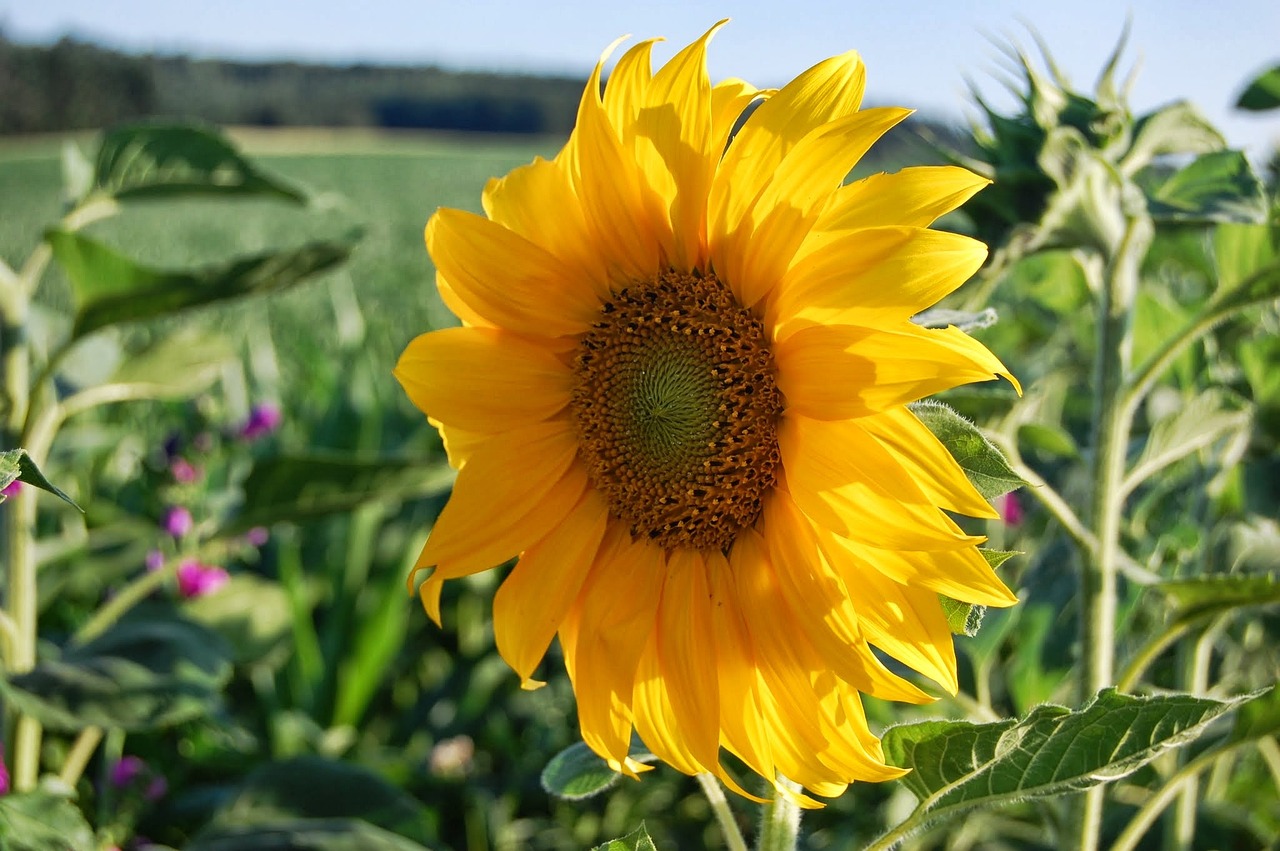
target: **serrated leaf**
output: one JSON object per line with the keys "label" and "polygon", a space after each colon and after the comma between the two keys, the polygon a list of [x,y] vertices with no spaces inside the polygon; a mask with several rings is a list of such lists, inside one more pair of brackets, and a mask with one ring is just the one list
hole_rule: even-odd
{"label": "serrated leaf", "polygon": [[[621,776],[583,742],[578,742],[566,748],[554,756],[546,765],[541,775],[542,788],[549,794],[568,800],[580,800],[595,796],[614,786]],[[639,762],[653,762],[658,758],[633,743],[629,757]]]}
{"label": "serrated leaf", "polygon": [[1264,111],[1280,107],[1280,66],[1276,66],[1264,72],[1253,80],[1237,100],[1236,107],[1242,109],[1254,111]]}
{"label": "serrated leaf", "polygon": [[168,613],[144,615],[140,613],[114,625],[89,643],[66,649],[61,658],[41,661],[31,671],[8,676],[3,683],[4,696],[16,706],[52,728],[72,731],[94,726],[117,728],[130,732],[154,730],[207,715],[220,705],[221,690],[232,673],[226,650],[218,636],[200,625]]}
{"label": "serrated leaf", "polygon": [[989,307],[977,312],[938,308],[931,308],[912,317],[912,323],[927,328],[943,328],[954,326],[967,333],[993,326],[998,322],[998,315],[994,308]]}
{"label": "serrated leaf", "polygon": [[1227,410],[1220,395],[1213,392],[1204,392],[1189,401],[1170,415],[1155,423],[1148,436],[1139,457],[1126,476],[1123,485],[1125,492],[1130,492],[1159,471],[1197,451],[1209,447],[1221,440],[1248,428],[1251,414],[1246,410]]}
{"label": "serrated leaf", "polygon": [[947,406],[937,402],[928,401],[911,404],[910,408],[948,450],[963,470],[971,483],[985,499],[992,500],[1026,484],[1011,468],[1001,452],[983,436],[977,427]]}
{"label": "serrated leaf", "polygon": [[41,790],[0,796],[0,847],[9,851],[65,851],[69,849],[88,849],[96,847],[92,830],[77,806],[65,797]]}
{"label": "serrated leaf", "polygon": [[305,202],[307,196],[283,180],[259,170],[239,154],[229,141],[215,129],[187,124],[146,123],[119,127],[106,134],[99,149],[93,176],[93,186],[96,191],[118,199],[170,198],[185,195],[257,195],[300,203]]}
{"label": "serrated leaf", "polygon": [[1153,587],[1170,597],[1178,606],[1178,618],[1183,619],[1204,617],[1240,607],[1280,603],[1280,579],[1274,573],[1259,574],[1240,574],[1200,576],[1193,578],[1161,582]]}
{"label": "serrated leaf", "polygon": [[426,846],[358,819],[318,818],[314,819],[284,819],[251,825],[233,824],[215,824],[205,829],[185,846],[185,851],[427,851]]}
{"label": "serrated leaf", "polygon": [[[44,490],[58,497],[78,510],[83,511],[71,498],[47,480],[25,449],[19,448],[0,452],[0,489],[6,488],[16,480],[28,485]],[[0,493],[0,503],[6,499]]]}
{"label": "serrated leaf", "polygon": [[1195,739],[1213,720],[1256,697],[1249,696],[1223,701],[1184,695],[1133,697],[1106,688],[1079,711],[1046,704],[1035,708],[1023,719],[982,724],[960,721],[931,721],[889,728],[882,739],[888,764],[913,769],[901,782],[921,801],[917,810],[927,822],[939,821],[979,807],[989,810],[1006,803],[1078,791],[1127,776],[1166,751]]}
{"label": "serrated leaf", "polygon": [[209,387],[220,376],[223,366],[236,358],[235,348],[224,337],[196,329],[185,329],[157,341],[147,348],[125,359],[109,380],[110,384],[131,386],[149,398],[160,399],[187,398],[198,394]]}
{"label": "serrated leaf", "polygon": [[1133,142],[1122,163],[1125,173],[1131,174],[1146,166],[1157,157],[1170,154],[1198,154],[1221,150],[1227,145],[1224,136],[1192,105],[1184,100],[1163,107],[1139,119],[1134,123]]}
{"label": "serrated leaf", "polygon": [[457,474],[443,462],[426,463],[409,459],[333,453],[314,453],[306,455],[272,457],[256,463],[244,484],[245,502],[238,516],[228,528],[233,531],[349,511],[372,501],[415,498],[445,493]]}
{"label": "serrated leaf", "polygon": [[637,829],[623,837],[615,839],[596,847],[593,851],[656,851],[655,845],[647,832],[646,826],[642,823]]}
{"label": "serrated leaf", "polygon": [[[285,818],[295,818],[312,823],[321,819],[356,820],[417,842],[426,842],[429,831],[429,814],[421,803],[377,774],[358,765],[312,756],[302,756],[292,759],[265,763],[249,774],[235,799],[215,817],[215,824],[234,825],[269,825]],[[358,846],[315,846],[320,847],[362,847]]]}
{"label": "serrated leaf", "polygon": [[1267,206],[1262,185],[1244,155],[1238,151],[1220,151],[1202,155],[1169,177],[1151,192],[1148,205],[1151,215],[1158,220],[1201,223],[1226,222],[1246,222],[1259,223],[1266,220]]}
{"label": "serrated leaf", "polygon": [[116,323],[155,319],[228,299],[283,290],[346,262],[360,235],[353,231],[340,239],[316,241],[295,248],[266,252],[189,270],[166,270],[140,264],[110,247],[79,232],[54,229],[45,234],[55,258],[70,280],[76,305],[76,315],[72,335],[78,337]]}

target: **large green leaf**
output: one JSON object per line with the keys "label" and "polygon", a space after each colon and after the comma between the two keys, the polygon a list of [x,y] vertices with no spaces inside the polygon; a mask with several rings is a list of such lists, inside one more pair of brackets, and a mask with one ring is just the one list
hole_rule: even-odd
{"label": "large green leaf", "polygon": [[623,837],[615,839],[596,847],[593,851],[656,851],[656,848],[643,823],[635,830]]}
{"label": "large green leaf", "polygon": [[1213,445],[1220,440],[1247,431],[1250,421],[1250,412],[1246,410],[1232,410],[1226,406],[1221,393],[1209,390],[1188,401],[1171,414],[1155,423],[1148,436],[1139,457],[1126,476],[1124,486],[1126,492],[1131,491],[1159,471],[1197,451]]}
{"label": "large green leaf", "polygon": [[1122,162],[1123,169],[1130,175],[1149,164],[1155,157],[1171,154],[1198,154],[1221,150],[1226,144],[1224,137],[1193,105],[1184,100],[1163,107],[1137,120],[1133,130],[1134,141]]}
{"label": "large green leaf", "polygon": [[106,134],[99,149],[93,175],[93,190],[120,199],[165,198],[197,194],[266,196],[299,203],[307,199],[302,192],[281,179],[261,171],[240,155],[225,137],[214,128],[172,123],[147,123],[119,127]]}
{"label": "large green leaf", "polygon": [[[81,508],[62,491],[47,480],[25,449],[0,450],[0,489],[6,488],[16,480],[51,493],[78,509]],[[0,503],[7,498],[0,493]]]}
{"label": "large green leaf", "polygon": [[985,499],[992,500],[1021,486],[1026,483],[1011,469],[1003,455],[974,425],[947,406],[934,401],[918,402],[910,406],[915,414],[946,447],[959,464],[972,484]]}
{"label": "large green leaf", "polygon": [[222,823],[211,825],[185,846],[185,851],[427,851],[424,845],[358,819],[334,818],[286,819],[249,825]]}
{"label": "large green leaf", "polygon": [[92,830],[75,804],[65,797],[41,790],[0,796],[0,847],[8,851],[62,851],[96,848]]}
{"label": "large green leaf", "polygon": [[71,281],[77,311],[72,334],[78,337],[112,324],[158,318],[223,300],[285,289],[345,262],[360,236],[354,231],[339,239],[310,242],[298,247],[254,255],[191,270],[166,270],[140,264],[105,244],[78,232],[54,229],[45,234],[55,257]]}
{"label": "large green leaf", "polygon": [[1280,64],[1264,72],[1254,79],[1240,96],[1236,104],[1237,108],[1255,111],[1261,111],[1273,109],[1280,107]]}
{"label": "large green leaf", "polygon": [[262,764],[247,777],[238,795],[215,819],[215,823],[230,825],[271,824],[284,818],[360,820],[417,842],[426,842],[430,818],[429,812],[421,803],[380,776],[360,766],[312,756]]}
{"label": "large green leaf", "polygon": [[1263,222],[1267,214],[1267,205],[1262,185],[1244,155],[1238,151],[1219,151],[1201,155],[1157,186],[1149,197],[1149,210],[1155,219],[1200,223],[1227,222]]}
{"label": "large green leaf", "polygon": [[92,725],[138,732],[167,727],[209,714],[220,706],[220,693],[232,672],[223,641],[206,628],[169,612],[141,609],[88,643],[67,648],[61,658],[41,661],[29,672],[8,676],[3,685],[5,696],[16,706],[48,726],[62,730],[79,730]]}
{"label": "large green leaf", "polygon": [[1235,223],[1222,223],[1213,230],[1213,251],[1218,281],[1218,291],[1223,292],[1232,290],[1246,283],[1250,278],[1269,267],[1280,265],[1280,228],[1270,225]]}
{"label": "large green leaf", "polygon": [[1280,578],[1271,573],[1200,576],[1186,579],[1164,581],[1153,587],[1170,597],[1178,606],[1180,619],[1207,617],[1241,607],[1280,604]]}
{"label": "large green leaf", "polygon": [[441,494],[448,490],[455,477],[454,471],[442,462],[426,463],[416,460],[331,453],[272,457],[256,464],[244,484],[245,502],[230,531],[350,511],[372,501],[403,499]]}
{"label": "large green leaf", "polygon": [[[559,752],[546,765],[541,775],[541,784],[547,793],[569,800],[580,800],[594,796],[610,789],[617,783],[621,775],[613,770],[583,742],[578,742]],[[637,741],[632,742],[630,757],[640,762],[654,762],[658,758],[650,753]]]}
{"label": "large green leaf", "polygon": [[913,770],[900,781],[921,801],[915,814],[923,823],[939,821],[979,807],[987,809],[1007,803],[1077,791],[1125,777],[1163,753],[1193,740],[1215,719],[1257,697],[1249,696],[1223,701],[1178,694],[1143,697],[1127,696],[1106,688],[1080,711],[1047,704],[1036,707],[1023,719],[982,724],[960,721],[931,721],[892,727],[882,738],[888,763]]}

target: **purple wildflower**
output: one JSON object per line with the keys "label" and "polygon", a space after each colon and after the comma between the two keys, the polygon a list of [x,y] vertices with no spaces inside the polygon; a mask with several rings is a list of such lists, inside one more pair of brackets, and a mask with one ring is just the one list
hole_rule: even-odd
{"label": "purple wildflower", "polygon": [[175,537],[180,538],[190,533],[193,527],[193,519],[189,510],[181,506],[176,506],[169,509],[165,518],[164,527],[169,534]]}
{"label": "purple wildflower", "polygon": [[239,437],[249,442],[265,436],[273,432],[280,426],[282,419],[282,413],[278,406],[272,403],[259,403],[252,408],[248,419],[239,430]]}
{"label": "purple wildflower", "polygon": [[1021,500],[1016,492],[1010,492],[1002,497],[1002,505],[1000,510],[1005,524],[1010,527],[1017,527],[1022,523],[1024,516],[1024,510],[1021,504]]}
{"label": "purple wildflower", "polygon": [[245,537],[246,542],[252,546],[257,547],[261,547],[265,545],[269,538],[269,532],[267,528],[259,526],[251,528],[246,534]]}
{"label": "purple wildflower", "polygon": [[159,550],[154,549],[147,552],[144,562],[146,571],[150,573],[159,570],[164,566],[165,560],[164,554]]}
{"label": "purple wildflower", "polygon": [[146,763],[139,757],[132,755],[126,755],[116,762],[111,768],[109,778],[111,785],[118,789],[123,789],[129,786],[147,770]]}
{"label": "purple wildflower", "polygon": [[177,575],[179,593],[185,598],[196,598],[213,592],[224,586],[229,579],[229,574],[222,567],[202,564],[192,559],[182,561],[178,568]]}
{"label": "purple wildflower", "polygon": [[0,490],[0,494],[7,498],[15,496],[21,491],[23,484],[20,480],[16,479]]}

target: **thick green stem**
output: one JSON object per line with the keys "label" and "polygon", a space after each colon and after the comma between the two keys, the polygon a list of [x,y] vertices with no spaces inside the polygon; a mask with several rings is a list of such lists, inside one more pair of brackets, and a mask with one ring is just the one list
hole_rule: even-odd
{"label": "thick green stem", "polygon": [[696,777],[720,825],[726,847],[732,851],[747,851],[747,846],[719,782],[712,774],[700,773]]}
{"label": "thick green stem", "polygon": [[[757,849],[761,851],[794,851],[797,847],[800,819],[800,808],[794,799],[777,791],[772,800],[762,808],[761,826]],[[800,786],[780,776],[779,783],[784,784],[793,791],[800,792]]]}
{"label": "thick green stem", "polygon": [[[1078,696],[1080,705],[1114,681],[1118,565],[1122,556],[1121,539],[1124,501],[1122,492],[1133,413],[1132,407],[1123,404],[1132,357],[1132,318],[1137,292],[1139,266],[1149,241],[1151,222],[1140,215],[1128,219],[1122,240],[1106,263],[1098,289],[1098,344],[1094,374],[1093,453],[1090,476],[1093,488],[1089,522],[1097,545],[1091,556],[1080,559],[1080,642],[1082,670]],[[1105,789],[1099,785],[1085,793],[1079,816],[1079,850],[1091,851],[1098,849]]]}

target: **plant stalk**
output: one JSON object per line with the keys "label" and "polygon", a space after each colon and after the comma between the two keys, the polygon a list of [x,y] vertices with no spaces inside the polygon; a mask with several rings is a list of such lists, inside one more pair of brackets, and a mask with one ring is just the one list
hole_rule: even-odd
{"label": "plant stalk", "polygon": [[[793,798],[775,791],[773,799],[762,807],[761,826],[757,849],[761,851],[793,851],[797,847],[800,819],[800,808]],[[783,777],[779,777],[779,784],[784,785],[796,792],[800,791],[800,786]]]}
{"label": "plant stalk", "polygon": [[696,777],[719,823],[727,848],[731,851],[747,851],[747,846],[731,809],[717,779],[709,773],[698,773]]}

